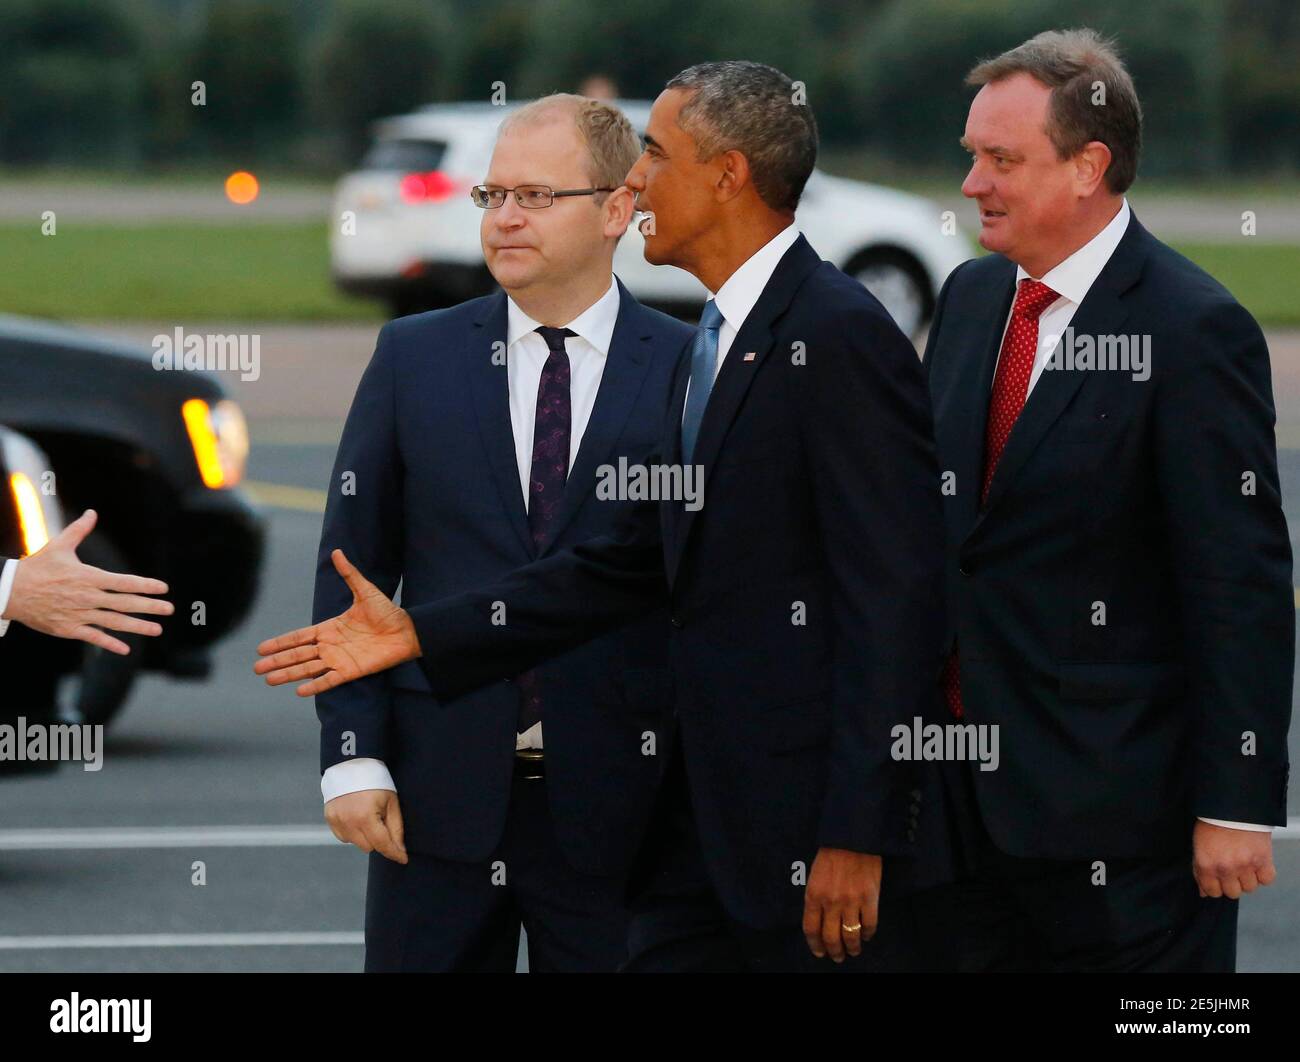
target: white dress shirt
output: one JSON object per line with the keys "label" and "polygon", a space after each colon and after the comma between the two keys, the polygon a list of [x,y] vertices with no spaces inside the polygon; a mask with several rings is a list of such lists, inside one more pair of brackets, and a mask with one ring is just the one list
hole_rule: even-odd
{"label": "white dress shirt", "polygon": [[[16,574],[18,560],[10,558],[6,560],[0,575],[0,617],[6,611],[11,593],[13,581]],[[9,620],[0,619],[0,638],[6,633],[10,622]]]}
{"label": "white dress shirt", "polygon": [[[537,399],[543,369],[550,352],[545,340],[535,331],[540,325],[507,296],[506,364],[509,407],[522,496],[526,510],[528,505]],[[611,276],[609,288],[595,303],[565,326],[577,334],[564,341],[570,365],[571,424],[569,467],[571,471],[600,386],[620,306],[618,287]],[[321,786],[325,802],[339,795],[366,789],[397,789],[385,764],[377,758],[359,757],[330,766],[322,775]],[[543,748],[541,721],[517,736],[516,748]]]}
{"label": "white dress shirt", "polygon": [[[1115,217],[1091,240],[1038,279],[1061,296],[1047,307],[1039,319],[1039,339],[1027,394],[1031,393],[1044,368],[1082,301],[1118,246],[1129,224],[1132,212],[1125,198]],[[1200,820],[1221,827],[1271,833],[1272,826],[1206,818]],[[1030,275],[1021,267],[1017,266],[1016,284]],[[1008,312],[1003,337],[1012,315]]]}
{"label": "white dress shirt", "polygon": [[[714,380],[737,334],[765,288],[780,260],[801,234],[792,223],[777,234],[740,266],[722,285],[716,294],[710,294],[723,318],[719,331],[718,351],[714,369]],[[687,407],[683,404],[683,418]],[[690,383],[686,392],[689,397]]]}
{"label": "white dress shirt", "polygon": [[[1119,244],[1129,223],[1131,211],[1125,198],[1115,217],[1091,240],[1038,279],[1060,296],[1043,312],[1038,321],[1038,343],[1026,397],[1031,393],[1052,354],[1082,301]],[[1030,275],[1018,264],[1016,272],[1017,290],[1021,281]],[[1003,339],[1012,315],[1009,310],[1003,333]]]}

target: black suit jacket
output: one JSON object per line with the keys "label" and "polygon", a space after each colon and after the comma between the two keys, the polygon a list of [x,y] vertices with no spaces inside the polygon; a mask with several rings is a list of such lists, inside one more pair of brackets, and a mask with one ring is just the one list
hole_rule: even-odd
{"label": "black suit jacket", "polygon": [[980,503],[985,427],[994,369],[1015,283],[1015,265],[999,254],[968,262],[951,275],[941,294],[925,357],[932,396],[941,469],[955,474],[955,492],[945,498],[950,645],[956,639],[967,722],[1000,726],[1000,769],[971,772],[982,818],[998,847],[1016,855],[1058,858],[1134,857],[1188,850],[1195,816],[1284,825],[1294,634],[1290,544],[1279,496],[1269,362],[1265,341],[1253,318],[1213,278],[1151,236],[1135,218],[1070,323],[1078,350],[1088,337],[1150,337],[1149,380],[1121,371],[1065,367],[1043,371],[1011,433],[983,507]]}
{"label": "black suit jacket", "polygon": [[[680,322],[638,304],[619,283],[620,308],[600,386],[550,538],[537,551],[529,534],[509,411],[506,361],[492,354],[507,337],[507,300],[501,292],[448,309],[394,320],[384,327],[349,414],[336,458],[318,553],[314,617],[321,619],[347,609],[351,597],[328,557],[338,547],[382,590],[392,596],[401,581],[403,603],[409,608],[490,582],[520,566],[612,528],[627,503],[600,501],[595,492],[601,464],[643,460],[654,447],[691,329]],[[510,680],[523,668],[504,667],[483,687],[435,697],[420,667],[412,663],[317,696],[322,770],[355,756],[384,759],[395,779],[409,850],[461,861],[486,860],[502,836],[512,780],[519,693]],[[663,613],[549,660],[538,669],[544,700],[548,800],[558,845],[573,866],[587,873],[625,874],[644,834],[664,762],[642,749],[671,741],[672,714]]]}
{"label": "black suit jacket", "polygon": [[[704,469],[703,506],[691,513],[679,499],[641,505],[610,535],[545,559],[486,590],[411,610],[424,654],[421,661],[435,690],[457,690],[511,672],[657,604],[669,603],[676,707],[690,794],[708,873],[732,917],[756,927],[799,924],[805,873],[822,845],[888,855],[909,853],[918,815],[910,766],[890,759],[891,726],[934,710],[940,631],[942,520],[927,394],[917,354],[877,301],[857,283],[826,262],[800,237],[781,260],[721,365],[702,423],[694,461]],[[688,373],[682,372],[664,428],[661,460],[680,461],[680,424]],[[505,600],[511,620],[502,627],[489,624],[491,603]]]}

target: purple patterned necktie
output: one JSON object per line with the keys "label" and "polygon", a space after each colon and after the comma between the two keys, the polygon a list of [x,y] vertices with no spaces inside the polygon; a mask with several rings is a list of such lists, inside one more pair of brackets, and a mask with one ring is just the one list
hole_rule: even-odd
{"label": "purple patterned necktie", "polygon": [[[549,352],[538,387],[532,460],[529,484],[528,525],[535,547],[540,549],[562,504],[569,467],[571,424],[570,366],[564,338],[577,335],[572,330],[541,326],[536,330],[546,342]],[[516,678],[520,699],[517,729],[521,734],[541,719],[541,700],[536,672],[530,669]]]}

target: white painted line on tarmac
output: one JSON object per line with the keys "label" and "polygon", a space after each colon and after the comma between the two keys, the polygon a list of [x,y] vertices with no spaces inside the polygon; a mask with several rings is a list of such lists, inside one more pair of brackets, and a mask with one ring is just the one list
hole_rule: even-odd
{"label": "white painted line on tarmac", "polygon": [[337,846],[342,844],[324,824],[291,826],[220,826],[23,829],[0,830],[0,851],[64,850],[83,849],[133,849],[156,848]]}
{"label": "white painted line on tarmac", "polygon": [[364,945],[364,933],[359,931],[324,931],[320,932],[196,933],[0,936],[0,950],[95,949],[194,947],[310,946]]}

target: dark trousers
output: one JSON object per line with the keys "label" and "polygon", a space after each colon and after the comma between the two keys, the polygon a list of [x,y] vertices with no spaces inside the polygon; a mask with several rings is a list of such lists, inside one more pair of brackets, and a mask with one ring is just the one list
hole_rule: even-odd
{"label": "dark trousers", "polygon": [[1000,852],[981,825],[973,847],[972,869],[958,882],[932,889],[913,899],[928,969],[968,972],[1020,971],[1041,972],[1230,972],[1235,971],[1238,901],[1200,897],[1191,871],[1191,854],[1156,859],[1054,860],[1023,858]]}
{"label": "dark trousers", "polygon": [[513,783],[507,821],[500,844],[487,861],[463,864],[412,851],[405,867],[373,852],[369,857],[365,920],[366,972],[421,971],[515,971],[521,924],[528,936],[528,968],[533,972],[615,971],[626,958],[627,926],[623,878],[596,877],[573,870],[556,843],[543,779],[527,780],[517,770]]}
{"label": "dark trousers", "polygon": [[816,958],[809,949],[797,914],[788,925],[760,930],[737,921],[728,914],[706,873],[688,790],[680,746],[675,742],[646,846],[644,874],[633,891],[627,972],[882,972],[910,969],[916,955],[915,930],[910,901],[881,897],[877,933],[857,957],[846,955],[842,963]]}

